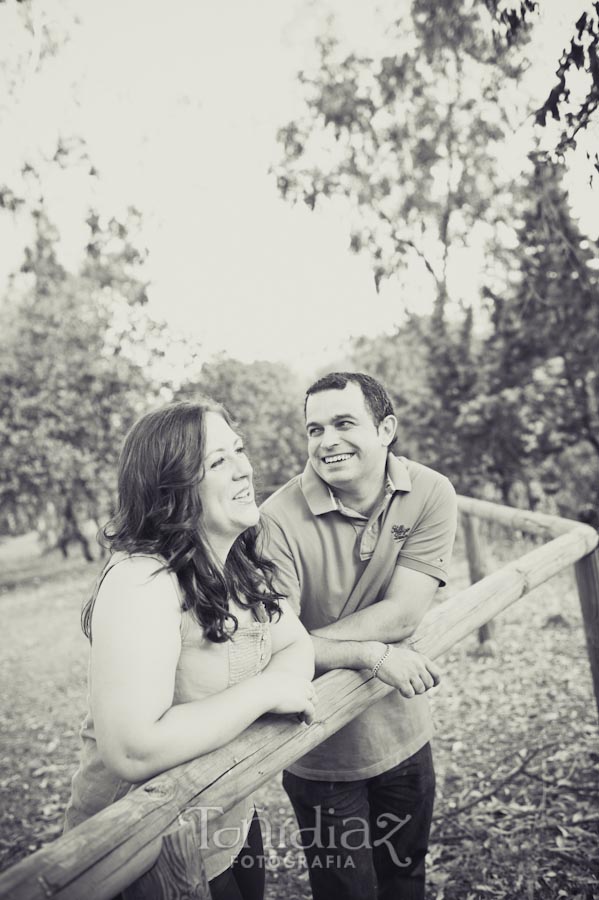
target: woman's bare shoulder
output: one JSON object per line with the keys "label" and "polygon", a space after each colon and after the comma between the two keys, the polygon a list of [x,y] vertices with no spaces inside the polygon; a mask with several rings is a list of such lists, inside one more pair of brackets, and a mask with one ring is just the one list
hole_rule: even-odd
{"label": "woman's bare shoulder", "polygon": [[159,556],[139,555],[131,555],[116,559],[104,577],[98,593],[98,597],[117,594],[121,596],[125,592],[132,598],[141,596],[149,603],[153,599],[157,602],[175,605],[180,611],[180,597],[176,577],[164,567],[164,562]]}

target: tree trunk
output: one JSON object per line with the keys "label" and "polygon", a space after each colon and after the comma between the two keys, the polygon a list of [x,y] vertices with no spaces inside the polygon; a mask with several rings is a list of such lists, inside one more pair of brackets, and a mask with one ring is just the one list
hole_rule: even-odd
{"label": "tree trunk", "polygon": [[84,558],[89,562],[93,562],[94,558],[91,552],[88,539],[83,533],[79,525],[73,506],[71,498],[67,498],[63,513],[65,521],[65,527],[59,544],[65,557],[67,554],[66,547],[71,539],[78,541],[81,547]]}

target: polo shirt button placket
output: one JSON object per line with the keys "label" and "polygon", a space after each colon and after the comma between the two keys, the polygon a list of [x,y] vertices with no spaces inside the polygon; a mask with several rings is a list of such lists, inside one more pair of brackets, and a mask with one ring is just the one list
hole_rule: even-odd
{"label": "polo shirt button placket", "polygon": [[367,554],[371,554],[374,549],[374,544],[375,524],[371,523],[366,530],[365,537],[363,544],[363,552]]}

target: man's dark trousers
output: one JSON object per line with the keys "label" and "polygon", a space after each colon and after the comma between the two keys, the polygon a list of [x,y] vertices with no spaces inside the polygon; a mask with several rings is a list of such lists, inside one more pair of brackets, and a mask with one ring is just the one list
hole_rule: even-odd
{"label": "man's dark trousers", "polygon": [[[293,806],[300,828],[314,900],[329,900],[334,897],[343,900],[425,900],[425,862],[434,802],[435,779],[430,744],[426,745],[412,756],[387,772],[368,779],[353,781],[311,781],[284,771],[283,784]],[[315,828],[317,821],[321,822],[320,840],[316,839]]]}

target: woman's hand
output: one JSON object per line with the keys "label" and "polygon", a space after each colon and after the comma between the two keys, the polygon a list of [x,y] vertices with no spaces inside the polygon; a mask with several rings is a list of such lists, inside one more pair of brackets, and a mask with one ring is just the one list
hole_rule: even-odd
{"label": "woman's hand", "polygon": [[282,671],[275,673],[265,673],[261,676],[267,683],[267,690],[271,692],[272,702],[270,712],[281,714],[288,714],[297,713],[306,724],[311,724],[315,718],[315,704],[317,696],[313,683],[307,679],[287,672]]}

